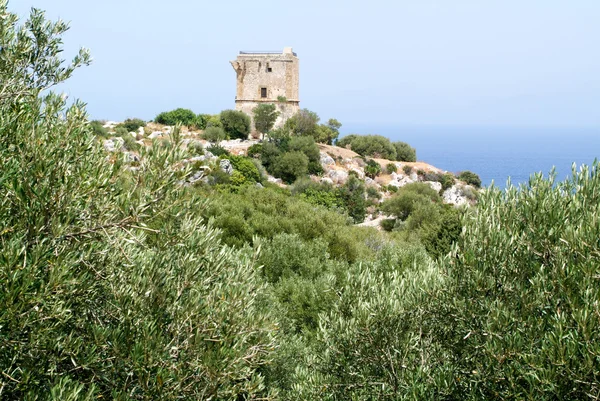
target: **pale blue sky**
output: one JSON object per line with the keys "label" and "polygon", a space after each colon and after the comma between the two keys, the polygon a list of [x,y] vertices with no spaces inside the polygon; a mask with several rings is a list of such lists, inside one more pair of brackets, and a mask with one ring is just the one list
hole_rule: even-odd
{"label": "pale blue sky", "polygon": [[90,47],[94,60],[93,66],[79,70],[64,88],[70,95],[86,101],[92,118],[121,120],[127,117],[153,118],[158,112],[179,107],[190,108],[199,113],[215,113],[234,106],[235,74],[229,63],[240,50],[278,50],[291,45],[300,57],[300,105],[315,111],[324,119],[335,117],[346,125],[370,123],[397,125],[483,125],[600,126],[600,0],[400,0],[340,1],[308,0],[288,2],[277,0],[250,1],[132,0],[11,0],[9,9],[25,16],[31,6],[45,9],[49,17],[71,21],[71,29],[65,40],[68,57],[80,46]]}

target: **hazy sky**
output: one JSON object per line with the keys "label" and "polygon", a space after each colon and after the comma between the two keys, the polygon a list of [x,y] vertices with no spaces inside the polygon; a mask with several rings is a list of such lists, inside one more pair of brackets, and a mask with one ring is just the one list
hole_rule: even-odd
{"label": "hazy sky", "polygon": [[79,46],[90,47],[94,60],[93,66],[79,70],[63,89],[72,96],[86,101],[92,118],[120,120],[129,117],[153,118],[158,112],[180,107],[190,108],[199,113],[215,113],[234,106],[236,75],[229,63],[240,50],[279,50],[291,45],[300,58],[300,105],[315,111],[324,119],[335,117],[346,125],[366,123],[408,125],[527,125],[600,126],[600,0],[444,0],[346,1],[306,0],[289,2],[277,0],[247,1],[137,0],[11,0],[8,8],[24,16],[32,6],[46,10],[49,17],[71,21],[71,29],[65,38],[66,56],[72,57]]}

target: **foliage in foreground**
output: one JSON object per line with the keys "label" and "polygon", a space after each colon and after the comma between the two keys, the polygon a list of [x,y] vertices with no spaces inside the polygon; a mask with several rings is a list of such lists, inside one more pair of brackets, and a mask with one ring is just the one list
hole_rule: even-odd
{"label": "foliage in foreground", "polygon": [[[34,81],[10,71],[0,82],[17,85],[4,88],[17,91],[10,97],[0,99],[0,217],[2,221],[0,271],[0,389],[5,399],[230,399],[263,397],[266,393],[258,369],[268,361],[275,327],[267,315],[257,309],[257,299],[264,290],[251,255],[222,246],[217,231],[204,223],[199,213],[205,201],[177,184],[191,172],[173,167],[181,157],[178,143],[158,145],[143,153],[139,171],[128,173],[117,159],[110,166],[90,127],[82,105],[76,104],[68,108],[59,96],[52,94],[37,98],[43,89],[68,77],[73,68],[58,71],[59,37],[67,27],[62,24],[46,24],[42,14],[34,10],[22,36],[10,38],[17,19],[0,3],[2,43],[11,43],[17,52],[0,52],[13,65],[26,67],[18,72],[26,75],[33,70],[39,79]],[[40,48],[29,53],[27,29],[34,33]]]}

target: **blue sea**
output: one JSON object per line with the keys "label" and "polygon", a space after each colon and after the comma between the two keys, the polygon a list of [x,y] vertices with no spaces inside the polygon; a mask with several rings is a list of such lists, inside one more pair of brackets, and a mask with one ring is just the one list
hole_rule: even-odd
{"label": "blue sea", "polygon": [[453,173],[465,170],[470,170],[479,174],[484,185],[489,186],[493,181],[496,186],[504,188],[509,177],[514,185],[526,182],[532,173],[541,172],[545,175],[555,166],[558,179],[562,180],[570,176],[572,164],[591,164],[595,158],[600,158],[600,128],[547,128],[499,127],[451,127],[429,126],[405,127],[362,125],[343,126],[343,133],[377,134],[385,136],[394,141],[404,141],[417,149],[417,159]]}

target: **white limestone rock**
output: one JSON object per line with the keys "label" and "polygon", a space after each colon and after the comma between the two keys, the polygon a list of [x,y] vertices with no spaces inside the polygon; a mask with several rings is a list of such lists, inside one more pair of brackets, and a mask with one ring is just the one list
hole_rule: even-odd
{"label": "white limestone rock", "polygon": [[115,152],[119,151],[124,150],[124,139],[120,137],[114,137],[108,139],[104,141],[103,145],[105,150],[109,152]]}
{"label": "white limestone rock", "polygon": [[325,167],[330,166],[335,164],[335,160],[330,156],[326,153],[322,152],[320,154],[320,161],[321,165],[325,168]]}
{"label": "white limestone rock", "polygon": [[347,181],[348,177],[348,173],[346,171],[342,170],[330,170],[328,174],[329,178],[336,184],[343,184]]}
{"label": "white limestone rock", "polygon": [[426,181],[425,183],[429,185],[430,185],[431,188],[438,192],[442,189],[442,185],[440,182],[430,181]]}
{"label": "white limestone rock", "polygon": [[464,189],[462,185],[457,184],[444,191],[442,196],[444,203],[452,204],[458,206],[469,204],[469,200],[464,194]]}
{"label": "white limestone rock", "polygon": [[234,170],[230,160],[226,159],[224,159],[220,161],[219,165],[221,169],[222,170],[226,173],[230,175],[232,175]]}

